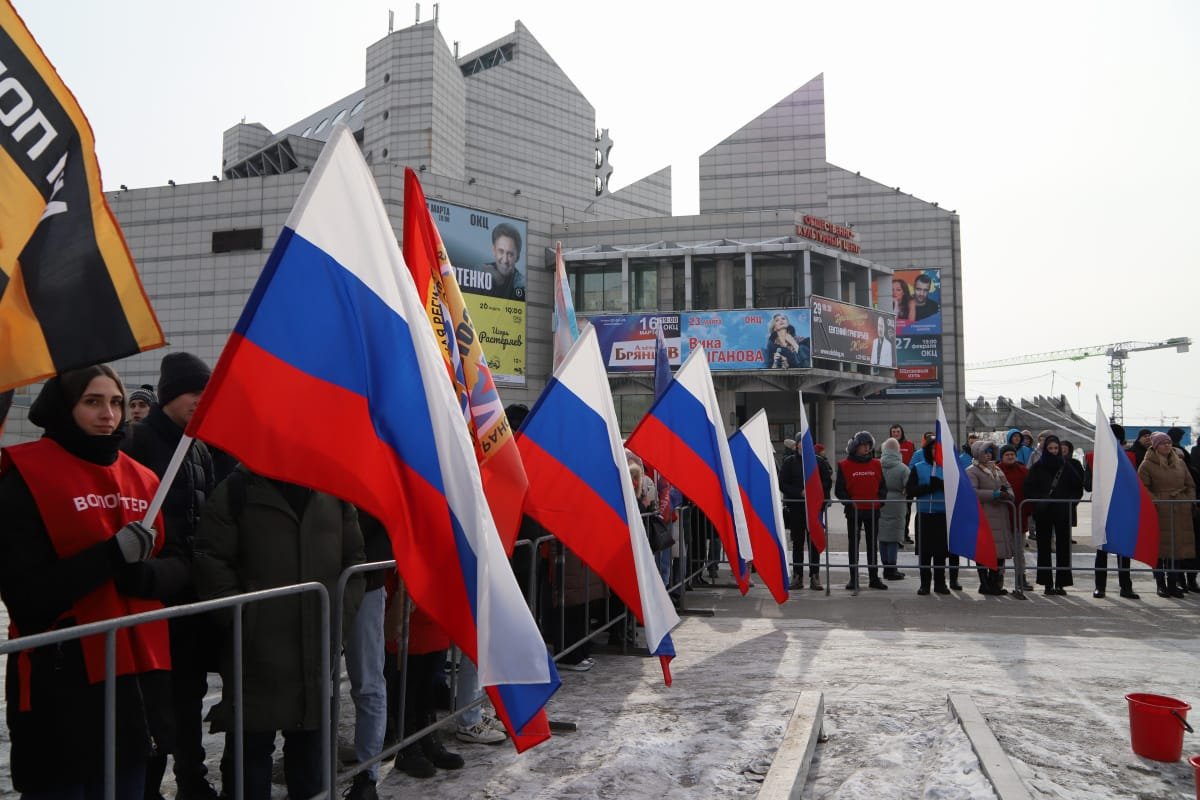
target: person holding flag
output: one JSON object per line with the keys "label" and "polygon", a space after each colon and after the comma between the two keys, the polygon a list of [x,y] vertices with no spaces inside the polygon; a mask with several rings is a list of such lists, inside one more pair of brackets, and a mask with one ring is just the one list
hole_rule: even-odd
{"label": "person holding flag", "polygon": [[[1140,494],[1145,494],[1136,477],[1136,457],[1125,445],[1125,428],[1116,422],[1109,425],[1110,437],[1103,436],[1105,417],[1097,401],[1098,424],[1095,450],[1086,454],[1085,491],[1092,493],[1093,509],[1093,543],[1097,545],[1094,567],[1095,588],[1092,597],[1103,598],[1106,594],[1109,554],[1116,553],[1119,591],[1122,598],[1136,600],[1141,598],[1133,589],[1130,556],[1121,553],[1129,543],[1128,534],[1133,533],[1136,540],[1141,528],[1157,537],[1157,519],[1151,506],[1142,511]],[[1114,509],[1110,501],[1118,473],[1124,475],[1123,487],[1126,495],[1119,503],[1124,509]],[[1109,510],[1116,510],[1124,519],[1114,520],[1114,532],[1110,542],[1107,520]],[[1096,481],[1096,460],[1098,455],[1104,479]],[[1133,517],[1125,516],[1124,511],[1132,507],[1139,512]],[[1153,567],[1158,552],[1156,548],[1151,561]],[[1121,458],[1128,462],[1128,469],[1120,463]],[[1131,496],[1129,491],[1141,489]]]}
{"label": "person holding flag", "polygon": [[[4,448],[0,463],[0,589],[9,617],[11,639],[163,608],[161,602],[136,594],[147,561],[160,551],[164,540],[162,518],[156,515],[153,527],[138,522],[158,485],[158,477],[118,449],[125,432],[125,391],[117,373],[106,364],[64,373],[46,382],[30,408],[29,420],[46,431],[40,440]],[[29,797],[103,797],[105,793],[105,635],[95,635],[14,654],[7,657],[7,715],[13,788]],[[155,743],[171,744],[171,663],[166,620],[117,631],[115,685],[115,797],[119,800],[143,800],[147,762]],[[125,502],[78,504],[87,498],[122,498]]]}
{"label": "person holding flag", "polygon": [[[944,480],[942,467],[937,463],[937,438],[932,436],[926,438],[919,458],[913,458],[905,494],[916,500],[915,538],[920,572],[920,583],[917,594],[922,596],[930,594],[931,579],[934,593],[949,594],[951,590],[946,581],[946,559],[949,554],[946,524]],[[957,568],[950,568],[950,583],[957,589]]]}

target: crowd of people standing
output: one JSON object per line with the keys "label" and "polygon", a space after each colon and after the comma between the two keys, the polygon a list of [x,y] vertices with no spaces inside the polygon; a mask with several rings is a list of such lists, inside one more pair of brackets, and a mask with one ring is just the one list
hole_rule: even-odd
{"label": "crowd of people standing", "polygon": [[[879,448],[869,431],[859,431],[847,443],[844,456],[834,466],[822,453],[817,458],[823,486],[822,511],[835,502],[841,505],[846,521],[849,579],[845,590],[859,593],[860,556],[865,552],[869,590],[885,590],[907,576],[897,567],[899,550],[912,543],[918,558],[919,594],[959,592],[960,557],[950,550],[947,533],[944,473],[936,458],[934,432],[925,432],[919,447],[906,437],[903,426],[896,424]],[[1072,559],[1073,532],[1078,520],[1077,507],[1093,486],[1093,452],[1080,459],[1073,444],[1047,429],[1037,436],[1014,427],[1001,438],[971,433],[955,457],[962,465],[988,524],[997,557],[997,569],[977,567],[981,595],[1009,595],[1006,583],[1024,592],[1034,589],[1021,566],[1024,548],[1036,548],[1035,584],[1047,595],[1065,595],[1074,582]],[[1110,429],[1156,503],[1160,542],[1154,573],[1158,596],[1176,598],[1199,593],[1197,548],[1200,530],[1195,491],[1200,478],[1189,454],[1180,444],[1184,431],[1176,427],[1166,434],[1142,429],[1133,443],[1126,445],[1124,428],[1114,424]],[[820,588],[818,555],[807,533],[803,465],[793,440],[787,440],[778,476],[793,547],[793,589],[803,587],[803,570],[808,567],[810,588]],[[1121,598],[1141,599],[1133,589],[1130,558],[1116,554]],[[1109,552],[1099,547],[1095,557],[1095,598],[1106,597]]]}

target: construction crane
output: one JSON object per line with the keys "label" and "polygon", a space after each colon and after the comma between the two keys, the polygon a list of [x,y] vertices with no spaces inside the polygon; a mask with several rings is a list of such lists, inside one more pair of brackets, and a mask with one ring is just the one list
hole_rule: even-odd
{"label": "construction crane", "polygon": [[1187,337],[1175,337],[1159,342],[1144,342],[1132,341],[1040,353],[966,365],[965,369],[974,370],[1067,360],[1075,361],[1101,355],[1109,357],[1109,387],[1112,399],[1111,421],[1119,424],[1123,422],[1123,410],[1125,363],[1131,353],[1136,352],[1173,348],[1180,353],[1188,353],[1192,340]]}

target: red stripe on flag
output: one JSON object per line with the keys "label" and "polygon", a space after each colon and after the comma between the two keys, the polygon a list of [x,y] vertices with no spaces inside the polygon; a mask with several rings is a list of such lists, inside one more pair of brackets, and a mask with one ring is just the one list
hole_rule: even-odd
{"label": "red stripe on flag", "polygon": [[531,487],[525,501],[525,512],[553,533],[615,592],[641,622],[642,601],[638,587],[628,525],[610,506],[573,472],[565,467],[529,437],[518,435],[517,442]]}
{"label": "red stripe on flag", "polygon": [[729,559],[733,573],[743,594],[748,591],[748,575],[739,575],[738,563],[740,559],[733,517],[726,504],[725,495],[720,479],[712,467],[699,456],[656,416],[651,414],[644,417],[627,441],[626,446],[645,460],[654,463],[670,482],[704,513],[712,523]]}
{"label": "red stripe on flag", "polygon": [[750,498],[744,489],[740,489],[743,505],[746,515],[749,535],[754,556],[753,565],[777,603],[781,604],[787,601],[789,596],[780,558],[780,546],[754,508]]}
{"label": "red stripe on flag", "polygon": [[[375,433],[364,397],[304,373],[236,333],[231,338],[187,432],[230,453],[257,474],[310,487],[349,501],[381,520],[388,530],[397,564],[413,599],[473,661],[477,659],[477,633],[467,597],[446,497],[403,462]],[[336,425],[327,422],[336,410]],[[404,498],[414,498],[411,507]]]}

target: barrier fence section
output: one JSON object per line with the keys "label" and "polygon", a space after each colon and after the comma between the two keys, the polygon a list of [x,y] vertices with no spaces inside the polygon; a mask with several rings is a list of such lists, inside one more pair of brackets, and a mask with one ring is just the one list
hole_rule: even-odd
{"label": "barrier fence section", "polygon": [[[242,731],[242,609],[250,604],[308,592],[317,593],[320,604],[320,641],[330,643],[330,598],[326,587],[316,581],[167,608],[20,637],[0,644],[0,655],[6,656],[97,635],[105,635],[104,729],[105,799],[115,800],[116,768],[115,726],[116,714],[116,635],[118,630],[156,621],[205,614],[226,609],[234,609],[232,634],[233,731]],[[243,783],[244,769],[241,737],[236,735],[233,759],[235,777],[234,800],[244,800]],[[322,703],[320,729],[323,752],[329,752],[330,706]],[[321,671],[324,696],[330,695],[330,647],[323,647],[321,655]],[[322,766],[322,782],[326,789],[326,797],[332,797],[332,764],[326,760]]]}
{"label": "barrier fence section", "polygon": [[[105,797],[115,799],[115,647],[117,630],[149,622],[233,609],[233,669],[231,690],[235,732],[242,729],[242,610],[249,604],[306,592],[317,592],[321,607],[321,641],[340,644],[322,649],[322,691],[329,701],[321,711],[321,744],[329,757],[321,767],[327,797],[332,798],[337,767],[337,740],[332,731],[339,717],[341,692],[330,654],[341,654],[343,594],[352,575],[381,570],[395,570],[396,561],[381,561],[351,566],[340,575],[333,598],[322,584],[311,582],[189,604],[14,639],[0,644],[0,656],[95,635],[106,636],[105,714]],[[567,572],[569,559],[574,559],[555,535],[517,541],[510,562],[530,611],[559,661],[605,631],[619,630],[620,651],[627,652],[635,631],[631,615],[588,568],[579,561],[583,586],[582,626],[568,626]],[[725,556],[711,522],[693,505],[680,506],[674,530],[679,555],[672,554],[666,587],[683,611],[688,591],[715,579]],[[406,593],[399,661],[398,738],[376,756],[341,773],[338,784],[348,780],[484,702],[484,695],[406,737],[403,726],[409,603]],[[1011,500],[1002,500],[1011,521],[1013,563],[1000,569],[1014,572],[1014,593],[1020,594],[1025,574],[1024,541],[1026,521],[1036,529],[1039,508],[1087,503],[1091,500],[1025,499],[1019,506]],[[814,551],[806,524],[798,540],[792,531],[792,576],[801,580],[805,570],[825,569],[825,595],[829,594],[831,568],[858,569],[857,546],[845,562],[832,562],[828,545],[823,563]],[[868,568],[878,567],[878,510],[861,510],[849,505],[847,527],[857,531],[864,522],[875,529],[866,542]],[[1118,573],[1152,572],[1157,576],[1187,568],[1172,557],[1151,568],[1118,567]],[[235,800],[243,800],[243,753],[239,736],[234,748]],[[805,519],[805,500],[784,500],[788,520]],[[600,623],[593,629],[593,590],[604,600]],[[1168,536],[1173,554],[1177,536],[1195,536],[1195,531],[1177,531],[1173,514]],[[920,504],[920,498],[870,500],[871,505]],[[923,553],[921,514],[918,507],[914,536],[917,553]],[[1154,505],[1195,505],[1196,500],[1155,500]],[[834,501],[822,501],[821,513],[829,541],[828,510]],[[945,569],[956,571],[961,566],[959,556],[948,555]],[[451,669],[451,698],[455,694],[458,671]],[[1096,572],[1107,571],[1098,553]],[[1051,538],[1052,526],[1039,540]],[[1049,549],[1049,543],[1039,546],[1039,552]]]}

